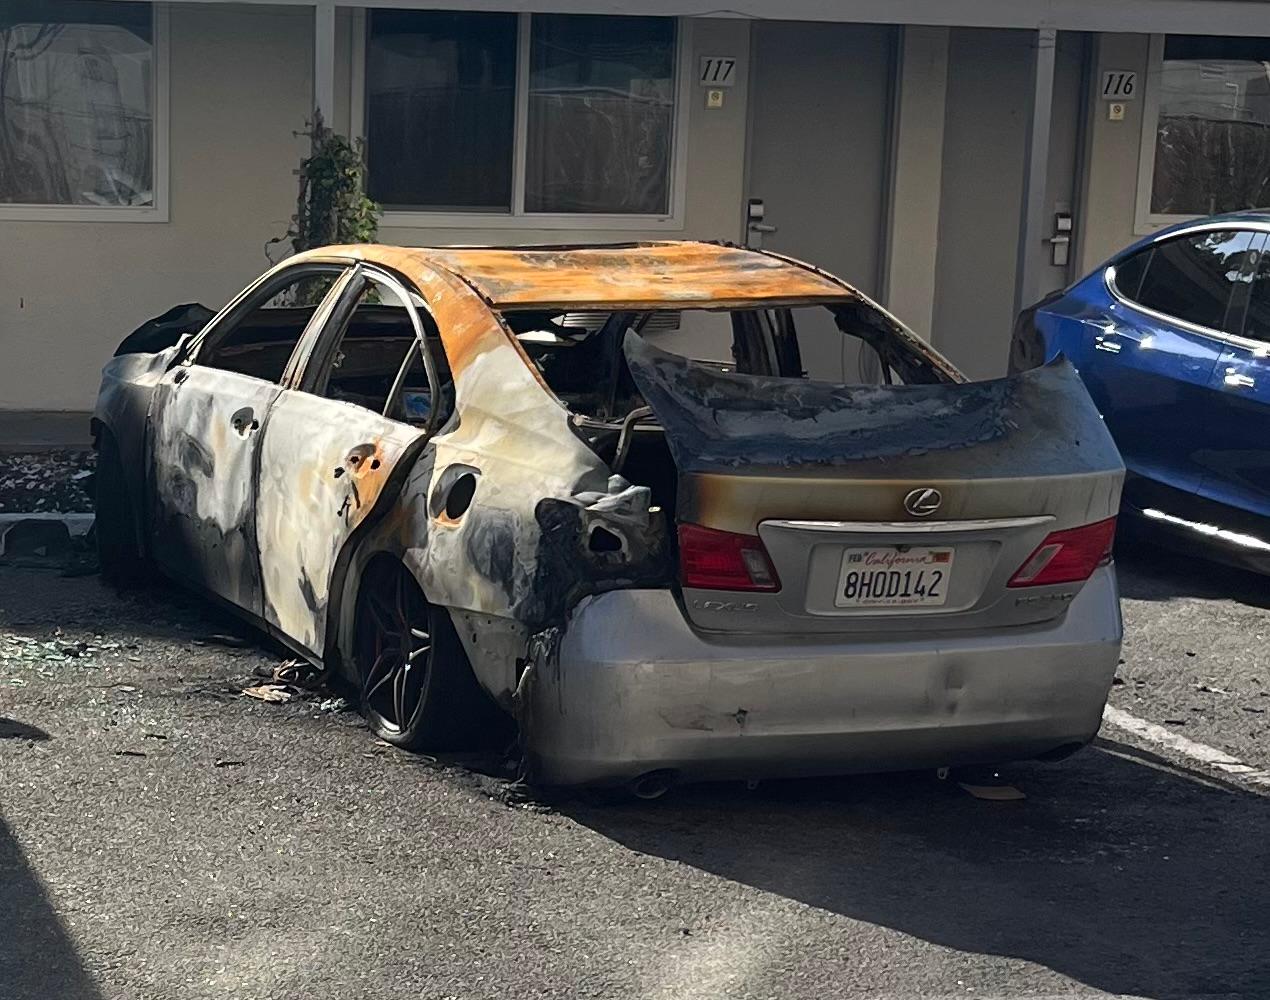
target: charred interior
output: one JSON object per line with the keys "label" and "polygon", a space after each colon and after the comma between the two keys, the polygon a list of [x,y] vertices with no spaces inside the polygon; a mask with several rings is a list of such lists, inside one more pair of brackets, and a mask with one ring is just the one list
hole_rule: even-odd
{"label": "charred interior", "polygon": [[949,375],[931,357],[896,334],[893,322],[861,300],[825,305],[793,305],[711,310],[598,311],[521,310],[502,313],[505,321],[552,391],[566,404],[580,433],[616,475],[651,488],[653,503],[666,511],[672,523],[676,512],[677,472],[661,425],[634,381],[623,345],[630,334],[714,373],[851,385],[923,385],[951,381]]}

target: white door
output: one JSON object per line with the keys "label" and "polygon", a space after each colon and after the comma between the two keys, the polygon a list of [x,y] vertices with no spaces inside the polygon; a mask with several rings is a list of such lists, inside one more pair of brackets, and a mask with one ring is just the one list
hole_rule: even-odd
{"label": "white door", "polygon": [[265,620],[310,653],[321,657],[325,650],[331,589],[338,586],[341,554],[356,531],[396,497],[404,471],[419,452],[446,406],[432,357],[425,345],[425,326],[408,290],[389,276],[361,266],[314,340],[294,386],[283,390],[272,405],[263,429],[255,523],[259,541]]}
{"label": "white door", "polygon": [[[763,225],[775,228],[769,232],[751,232],[750,242],[822,267],[873,295],[879,284],[889,138],[890,84],[896,41],[895,30],[885,26],[800,22],[761,21],[753,24],[750,144],[747,197],[764,203]],[[823,337],[803,337],[803,361],[812,376],[836,379],[844,376],[840,334],[828,327]]]}
{"label": "white door", "polygon": [[262,424],[306,328],[311,324],[344,268],[337,265],[303,265],[280,273],[213,320],[183,363],[166,373],[157,387],[150,415],[149,452],[151,460],[150,493],[153,558],[169,573],[201,587],[257,617],[263,611],[255,525],[255,480]]}

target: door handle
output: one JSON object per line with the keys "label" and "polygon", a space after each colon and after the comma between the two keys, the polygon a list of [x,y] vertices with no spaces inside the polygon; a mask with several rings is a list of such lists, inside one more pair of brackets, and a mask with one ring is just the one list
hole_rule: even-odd
{"label": "door handle", "polygon": [[778,228],[774,225],[760,222],[750,222],[748,225],[749,231],[760,234],[767,234],[776,232]]}
{"label": "door handle", "polygon": [[367,443],[356,447],[347,454],[343,464],[335,468],[332,473],[333,477],[338,479],[348,472],[358,472],[365,463],[372,471],[381,468],[381,460],[375,455],[376,449],[374,444]]}
{"label": "door handle", "polygon": [[254,416],[254,411],[248,407],[236,411],[231,418],[231,425],[237,434],[244,436],[259,429],[259,422]]}
{"label": "door handle", "polygon": [[1118,338],[1118,331],[1112,326],[1104,327],[1102,332],[1096,336],[1095,340],[1094,349],[1110,353],[1117,354],[1121,351],[1123,345]]}
{"label": "door handle", "polygon": [[1082,320],[1083,324],[1097,332],[1094,341],[1094,349],[1115,354],[1121,351],[1123,344],[1119,339],[1119,331],[1114,322],[1100,323],[1088,320]]}
{"label": "door handle", "polygon": [[1223,381],[1225,386],[1232,388],[1251,388],[1255,386],[1255,379],[1247,375],[1243,374],[1236,368],[1232,367],[1227,367]]}

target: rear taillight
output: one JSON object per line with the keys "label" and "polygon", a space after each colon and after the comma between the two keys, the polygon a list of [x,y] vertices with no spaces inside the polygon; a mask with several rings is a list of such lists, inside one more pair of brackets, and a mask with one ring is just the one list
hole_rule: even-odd
{"label": "rear taillight", "polygon": [[760,539],[755,536],[718,530],[688,523],[678,525],[682,585],[695,588],[736,591],[775,591],[779,589],[779,581]]}
{"label": "rear taillight", "polygon": [[1116,517],[1090,524],[1051,533],[1020,567],[1009,582],[1008,587],[1027,587],[1078,582],[1088,579],[1096,568],[1110,560],[1116,525]]}

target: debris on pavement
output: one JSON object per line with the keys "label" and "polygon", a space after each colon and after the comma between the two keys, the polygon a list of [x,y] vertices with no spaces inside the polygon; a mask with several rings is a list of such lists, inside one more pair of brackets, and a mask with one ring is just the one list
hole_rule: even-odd
{"label": "debris on pavement", "polygon": [[234,648],[243,648],[251,645],[250,641],[242,637],[225,633],[215,633],[191,640],[196,645],[217,645]]}
{"label": "debris on pavement", "polygon": [[296,689],[319,689],[327,679],[327,673],[302,660],[293,658],[274,665],[258,665],[253,672],[254,676],[275,684],[286,685]]}
{"label": "debris on pavement", "polygon": [[242,695],[262,701],[272,703],[283,703],[291,701],[295,694],[286,684],[263,684],[246,687],[242,691]]}
{"label": "debris on pavement", "polygon": [[217,768],[235,767],[240,766],[245,766],[245,761],[226,759],[218,759],[214,761],[213,766]]}
{"label": "debris on pavement", "polygon": [[93,509],[91,492],[93,473],[95,469],[95,452],[86,449],[28,453],[0,454],[0,512],[37,512],[90,513]]}
{"label": "debris on pavement", "polygon": [[353,705],[343,696],[325,699],[318,705],[318,711],[325,713],[336,713],[350,711],[353,709]]}
{"label": "debris on pavement", "polygon": [[104,652],[116,652],[122,648],[122,643],[97,637],[92,640],[73,640],[61,635],[59,630],[50,639],[40,639],[15,633],[0,633],[0,662],[17,666],[28,666],[40,672],[47,672],[53,664],[77,661],[91,661]]}

